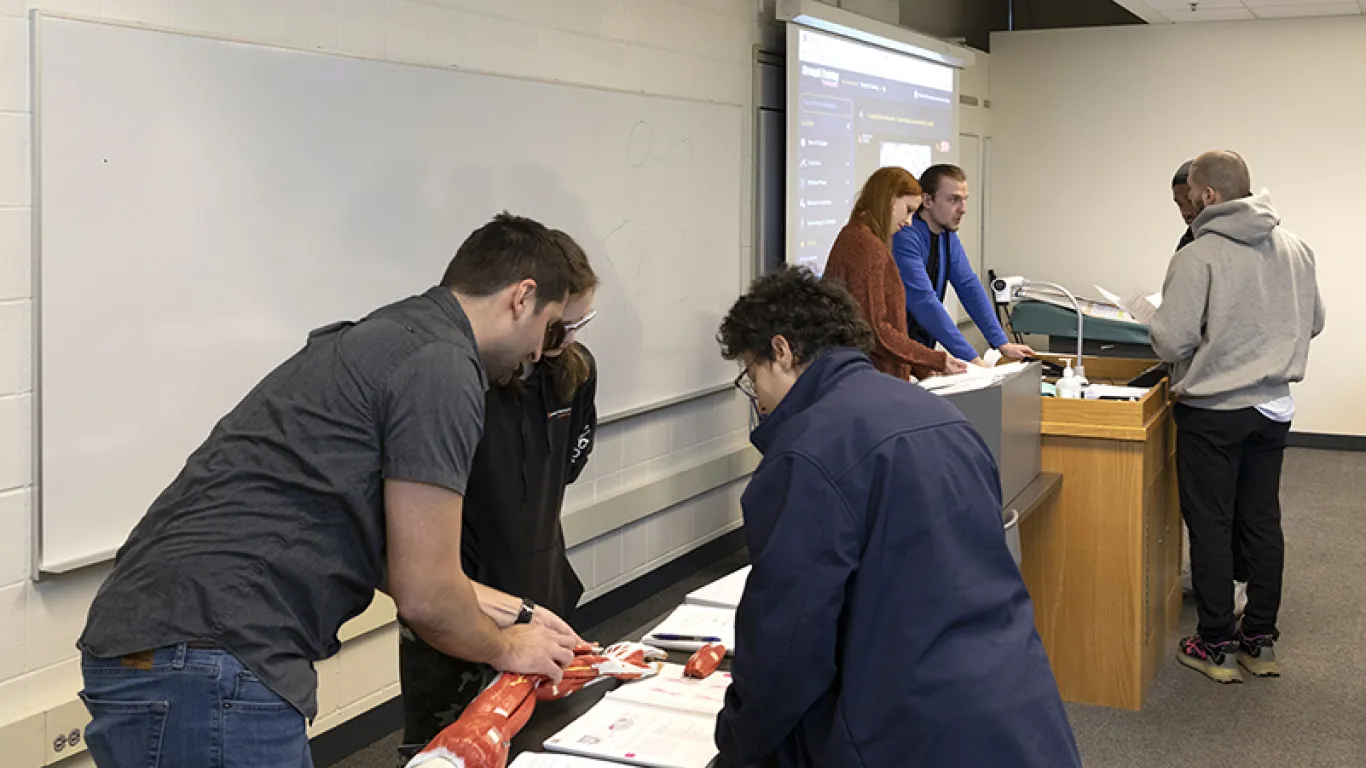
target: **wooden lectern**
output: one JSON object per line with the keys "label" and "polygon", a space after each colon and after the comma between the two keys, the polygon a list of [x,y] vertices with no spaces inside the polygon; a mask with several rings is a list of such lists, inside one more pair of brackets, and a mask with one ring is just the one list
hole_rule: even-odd
{"label": "wooden lectern", "polygon": [[[1041,470],[1063,475],[1061,490],[1021,524],[1022,573],[1034,603],[1037,625],[1064,700],[1136,710],[1143,706],[1146,691],[1169,650],[1181,611],[1182,593],[1179,574],[1182,533],[1175,460],[1175,428],[1168,380],[1163,379],[1137,402],[1043,399]],[[1157,362],[1152,360],[1085,358],[1086,376],[1094,383],[1123,384]],[[1041,355],[1061,362],[1065,356]]]}

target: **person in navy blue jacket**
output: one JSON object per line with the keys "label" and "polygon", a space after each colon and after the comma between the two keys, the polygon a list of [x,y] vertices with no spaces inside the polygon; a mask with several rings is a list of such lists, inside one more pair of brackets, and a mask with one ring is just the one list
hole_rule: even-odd
{"label": "person in navy blue jacket", "polygon": [[955,358],[983,365],[977,352],[965,339],[943,304],[948,285],[952,284],[957,296],[990,345],[1012,360],[1035,354],[1028,346],[1009,342],[996,317],[994,308],[972,266],[956,233],[965,214],[969,194],[966,175],[961,168],[951,165],[934,165],[922,173],[923,204],[908,224],[893,237],[893,254],[905,288],[909,336],[930,348],[941,343]]}
{"label": "person in navy blue jacket", "polygon": [[764,456],[742,498],[746,540],[753,568],[737,612],[733,679],[716,727],[719,766],[807,766],[1057,768],[1081,766],[1073,734],[1035,625],[1032,604],[1004,538],[998,469],[981,437],[951,404],[911,383],[877,373],[864,353],[872,338],[846,290],[792,267],[756,280],[725,317],[718,336],[723,355],[743,366],[736,384],[753,402],[761,420],[751,439]]}

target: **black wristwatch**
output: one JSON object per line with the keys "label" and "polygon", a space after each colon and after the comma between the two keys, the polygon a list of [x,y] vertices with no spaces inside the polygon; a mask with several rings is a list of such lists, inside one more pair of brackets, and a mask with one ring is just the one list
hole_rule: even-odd
{"label": "black wristwatch", "polygon": [[520,610],[514,623],[518,625],[529,624],[533,618],[535,607],[535,603],[528,598],[522,598]]}

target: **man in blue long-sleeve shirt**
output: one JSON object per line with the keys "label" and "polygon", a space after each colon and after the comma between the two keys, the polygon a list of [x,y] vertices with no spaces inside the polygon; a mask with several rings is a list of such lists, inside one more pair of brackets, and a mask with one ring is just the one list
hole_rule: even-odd
{"label": "man in blue long-sleeve shirt", "polygon": [[761,420],[751,439],[764,456],[742,497],[745,539],[753,567],[736,614],[736,645],[731,684],[715,729],[720,766],[775,766],[785,768],[1081,768],[1075,741],[1035,624],[1031,601],[1005,541],[998,469],[982,438],[953,405],[915,385],[877,372],[864,353],[872,337],[849,293],[798,268],[760,277],[729,311],[718,333],[723,355],[743,368],[735,384],[752,400]]}
{"label": "man in blue long-sleeve shirt", "polygon": [[1009,343],[995,315],[993,306],[974,271],[956,233],[965,214],[969,194],[966,175],[961,168],[951,165],[934,165],[922,173],[923,204],[910,223],[893,237],[893,252],[905,289],[908,327],[911,337],[932,348],[939,342],[957,359],[983,364],[977,352],[965,339],[943,305],[948,285],[952,283],[956,294],[990,345],[1007,358],[1018,359],[1035,353],[1028,345]]}

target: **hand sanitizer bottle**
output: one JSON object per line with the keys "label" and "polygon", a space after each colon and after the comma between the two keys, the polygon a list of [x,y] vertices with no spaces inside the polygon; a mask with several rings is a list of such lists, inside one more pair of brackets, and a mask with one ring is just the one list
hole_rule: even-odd
{"label": "hand sanitizer bottle", "polygon": [[1061,379],[1057,382],[1056,389],[1058,397],[1065,399],[1080,399],[1082,396],[1082,385],[1081,380],[1077,376],[1069,361],[1066,366]]}

